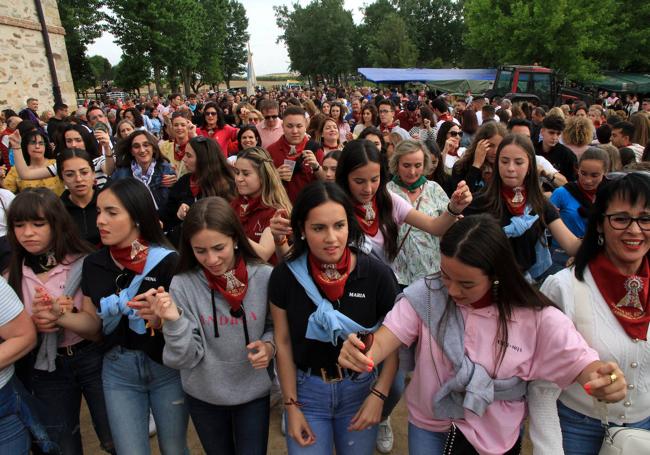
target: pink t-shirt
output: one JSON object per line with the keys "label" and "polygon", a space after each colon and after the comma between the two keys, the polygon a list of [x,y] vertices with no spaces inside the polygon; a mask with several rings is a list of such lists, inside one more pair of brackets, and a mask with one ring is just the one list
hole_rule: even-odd
{"label": "pink t-shirt", "polygon": [[[398,227],[399,228],[405,221],[405,219],[410,211],[414,209],[406,200],[391,192],[389,192],[393,205],[393,218]],[[372,236],[366,235],[366,238],[371,242],[373,254],[382,260],[385,264],[390,265],[390,264],[385,257],[384,250],[384,238],[381,229],[379,229],[376,235]]]}
{"label": "pink t-shirt", "polygon": [[[518,308],[513,311],[512,320],[508,325],[508,343],[505,356],[495,376],[501,380],[516,376],[527,381],[542,379],[554,382],[561,388],[565,388],[572,383],[586,366],[598,359],[598,354],[588,346],[571,321],[559,309],[548,307],[540,311]],[[441,385],[453,376],[453,367],[431,336],[429,331],[406,298],[401,298],[387,315],[383,324],[403,343],[408,346],[419,340],[416,349],[416,365],[412,379],[405,393],[411,423],[424,430],[435,432],[447,432],[452,420],[438,420],[433,418],[433,399]],[[481,455],[493,455],[502,454],[510,449],[517,440],[526,409],[525,401],[496,401],[489,405],[482,418],[466,410],[465,419],[453,421]],[[471,360],[481,364],[491,375],[496,366],[495,337],[497,331],[498,315],[496,305],[478,309],[460,306],[465,325],[465,351]]]}
{"label": "pink t-shirt", "polygon": [[[68,275],[71,265],[61,264],[50,270],[46,284],[44,283],[36,276],[31,268],[23,265],[22,295],[25,308],[28,314],[32,315],[32,302],[36,293],[36,287],[44,287],[50,296],[55,299],[63,294]],[[64,336],[59,341],[58,347],[64,347],[71,346],[80,342],[84,339],[70,330],[64,329]],[[82,308],[83,295],[80,288],[73,297],[73,305],[78,309]],[[66,256],[66,262],[72,258]]]}

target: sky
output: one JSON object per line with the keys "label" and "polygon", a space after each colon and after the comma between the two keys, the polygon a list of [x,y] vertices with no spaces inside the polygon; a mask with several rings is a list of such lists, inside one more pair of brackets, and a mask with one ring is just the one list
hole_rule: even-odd
{"label": "sky", "polygon": [[[276,39],[281,33],[275,22],[273,6],[285,4],[289,6],[296,3],[306,6],[312,0],[295,0],[289,1],[267,0],[240,0],[246,9],[249,22],[248,28],[251,50],[253,54],[253,63],[256,75],[287,72],[290,64],[286,48],[283,43],[276,43]],[[109,33],[105,33],[88,47],[87,56],[98,55],[104,56],[114,65],[118,63],[121,57],[122,51],[114,42],[114,37]],[[360,23],[362,19],[361,7],[365,4],[372,2],[368,0],[345,0],[344,4],[346,9],[351,11],[355,23]]]}

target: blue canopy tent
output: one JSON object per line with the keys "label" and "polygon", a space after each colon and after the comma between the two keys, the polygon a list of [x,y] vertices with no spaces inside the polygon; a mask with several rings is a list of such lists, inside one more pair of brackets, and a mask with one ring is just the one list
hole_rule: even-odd
{"label": "blue canopy tent", "polygon": [[475,93],[481,93],[491,88],[496,74],[496,69],[437,69],[415,68],[358,68],[358,72],[367,80],[378,83],[384,83],[403,84],[411,82],[426,83],[431,88],[446,92],[454,92],[463,93],[470,90]]}

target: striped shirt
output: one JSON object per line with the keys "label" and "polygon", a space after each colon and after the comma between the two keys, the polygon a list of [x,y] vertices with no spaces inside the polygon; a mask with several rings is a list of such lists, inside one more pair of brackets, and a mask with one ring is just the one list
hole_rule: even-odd
{"label": "striped shirt", "polygon": [[[23,305],[13,290],[8,284],[4,278],[0,278],[0,326],[3,326],[17,317],[23,309]],[[14,367],[13,364],[0,370],[0,388],[4,387],[10,380],[14,373]]]}

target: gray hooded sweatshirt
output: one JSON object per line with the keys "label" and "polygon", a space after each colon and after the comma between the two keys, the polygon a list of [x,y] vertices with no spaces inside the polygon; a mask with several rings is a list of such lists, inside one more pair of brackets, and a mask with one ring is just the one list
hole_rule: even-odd
{"label": "gray hooded sweatshirt", "polygon": [[[242,319],[231,317],[229,304],[218,291],[214,292],[219,337],[215,337],[211,292],[202,269],[198,268],[189,272],[174,276],[170,285],[170,293],[182,316],[177,321],[165,322],[163,329],[165,342],[163,361],[165,365],[180,370],[183,389],[192,397],[215,405],[228,406],[246,403],[269,394],[271,382],[266,369],[254,369],[248,359]],[[243,302],[251,342],[258,340],[273,341],[272,321],[268,310],[267,287],[272,268],[268,265],[248,264],[248,289]]]}

